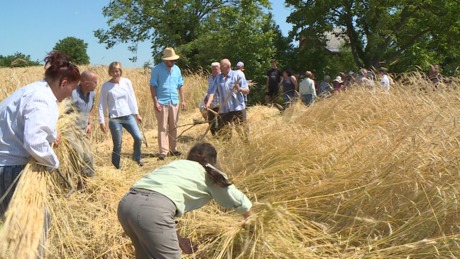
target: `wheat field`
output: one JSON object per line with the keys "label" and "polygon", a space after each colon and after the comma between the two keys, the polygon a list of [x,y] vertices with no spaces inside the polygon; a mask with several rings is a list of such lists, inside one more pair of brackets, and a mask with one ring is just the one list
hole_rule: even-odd
{"label": "wheat field", "polygon": [[[219,152],[219,166],[227,173],[238,188],[244,191],[253,202],[256,215],[250,224],[242,227],[242,217],[212,203],[179,219],[179,231],[199,246],[198,252],[183,258],[453,258],[460,257],[460,126],[458,120],[460,113],[460,94],[457,82],[434,89],[417,74],[403,75],[388,94],[382,91],[369,92],[366,88],[357,86],[316,103],[308,108],[298,103],[281,113],[275,108],[259,105],[248,108],[248,120],[250,131],[249,143],[245,143],[235,135],[229,142],[222,142],[206,133],[207,124],[193,125],[195,120],[202,120],[198,105],[207,88],[206,74],[185,76],[187,110],[180,113],[178,150],[184,153],[183,158],[192,145],[200,140],[214,144]],[[46,245],[46,258],[133,258],[133,248],[118,222],[116,212],[118,202],[132,184],[148,172],[176,158],[159,161],[152,155],[158,153],[157,132],[149,86],[150,70],[124,68],[123,75],[132,81],[144,124],[143,129],[148,147],[142,146],[144,167],[139,167],[129,158],[132,151],[132,141],[129,134],[123,133],[122,170],[116,170],[110,163],[112,144],[110,133],[104,134],[95,126],[90,138],[96,164],[96,176],[88,180],[87,189],[68,196],[55,194],[48,201],[51,219],[51,226]],[[44,72],[42,67],[0,68],[0,101],[17,88],[41,78]],[[99,85],[108,80],[107,67],[80,67],[93,70],[99,75]],[[66,155],[57,151],[65,165]],[[97,126],[97,118],[93,116],[93,122]]]}

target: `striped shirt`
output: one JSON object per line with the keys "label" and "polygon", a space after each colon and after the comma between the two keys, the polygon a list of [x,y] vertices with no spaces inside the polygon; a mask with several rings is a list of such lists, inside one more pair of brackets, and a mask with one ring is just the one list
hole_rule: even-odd
{"label": "striped shirt", "polygon": [[219,74],[214,81],[213,85],[208,89],[208,94],[218,94],[219,101],[220,105],[220,113],[226,113],[234,111],[240,111],[245,109],[246,105],[244,101],[244,96],[241,92],[237,92],[233,91],[234,83],[238,83],[240,88],[248,89],[247,81],[243,78],[239,72],[232,70],[228,72],[227,77],[225,77],[223,73]]}
{"label": "striped shirt", "polygon": [[41,80],[20,88],[0,103],[0,143],[0,165],[26,165],[30,156],[31,156],[40,164],[45,166],[50,171],[59,167],[59,161],[50,144],[55,141],[57,136],[56,127],[58,116],[58,101],[46,81]]}
{"label": "striped shirt", "polygon": [[112,83],[109,81],[105,82],[102,86],[99,99],[99,106],[98,108],[99,116],[98,120],[101,125],[105,123],[104,117],[108,116],[110,118],[116,118],[133,114],[138,115],[138,107],[132,84],[130,80],[122,77],[118,83]]}
{"label": "striped shirt", "polygon": [[226,187],[221,187],[214,183],[208,175],[203,166],[194,161],[186,160],[177,160],[158,168],[146,175],[132,186],[133,189],[139,188],[158,192],[169,198],[175,204],[177,209],[176,216],[181,216],[185,213],[202,207],[213,199],[219,204],[226,208],[233,208],[238,214],[243,214],[249,211],[252,206],[251,201],[240,191],[233,185]]}
{"label": "striped shirt", "polygon": [[[215,93],[214,97],[210,105],[211,108],[220,106],[219,105],[219,100],[218,93]],[[211,88],[213,84],[215,79],[218,75],[215,76],[211,75],[208,79],[208,89],[210,89]],[[206,105],[206,103],[203,104]],[[206,99],[207,101],[207,98]]]}

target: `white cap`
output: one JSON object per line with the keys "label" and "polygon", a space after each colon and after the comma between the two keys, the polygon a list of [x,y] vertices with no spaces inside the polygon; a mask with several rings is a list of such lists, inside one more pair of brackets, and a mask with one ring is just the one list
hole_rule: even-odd
{"label": "white cap", "polygon": [[244,63],[240,61],[239,61],[236,66],[239,67],[244,67]]}
{"label": "white cap", "polygon": [[337,76],[333,81],[340,82],[338,83],[343,83],[341,76]]}

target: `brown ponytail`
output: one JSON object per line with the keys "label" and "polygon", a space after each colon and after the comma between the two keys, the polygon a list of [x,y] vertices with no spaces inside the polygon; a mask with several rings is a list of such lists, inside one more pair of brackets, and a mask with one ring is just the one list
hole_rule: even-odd
{"label": "brown ponytail", "polygon": [[45,62],[45,79],[52,81],[59,80],[60,84],[64,78],[71,82],[78,82],[80,79],[80,73],[78,67],[71,63],[68,57],[65,53],[58,51],[51,51],[44,60]]}
{"label": "brown ponytail", "polygon": [[227,187],[233,184],[226,178],[224,174],[215,167],[217,162],[217,152],[215,148],[211,144],[207,143],[197,143],[189,152],[187,159],[193,161],[200,163],[205,169],[208,175],[213,181],[213,182],[221,187]]}

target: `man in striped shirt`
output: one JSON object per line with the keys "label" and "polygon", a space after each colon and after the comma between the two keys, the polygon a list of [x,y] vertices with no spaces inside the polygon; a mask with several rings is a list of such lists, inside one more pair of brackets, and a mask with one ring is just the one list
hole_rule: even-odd
{"label": "man in striped shirt", "polygon": [[[238,127],[238,129],[247,142],[248,132],[246,121],[246,104],[243,96],[249,94],[249,89],[246,80],[242,77],[238,71],[231,70],[231,64],[228,59],[224,59],[220,62],[221,70],[221,74],[217,76],[212,85],[207,92],[209,97],[206,105],[207,109],[211,109],[211,104],[216,93],[218,94],[219,102],[220,103],[218,125],[218,133],[222,130],[224,126],[229,125],[233,123],[244,127]],[[227,140],[231,137],[230,130],[226,130],[222,133]]]}

